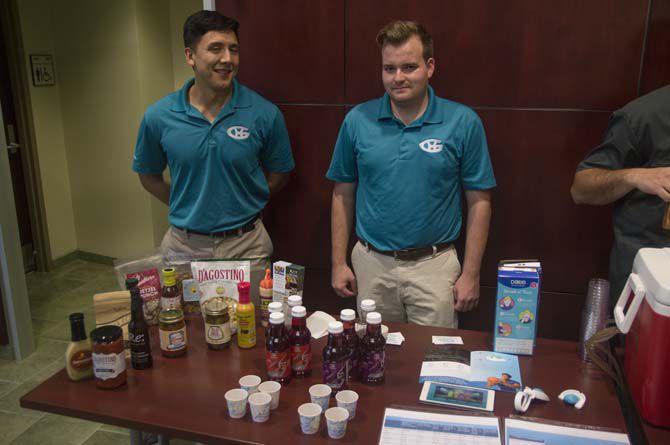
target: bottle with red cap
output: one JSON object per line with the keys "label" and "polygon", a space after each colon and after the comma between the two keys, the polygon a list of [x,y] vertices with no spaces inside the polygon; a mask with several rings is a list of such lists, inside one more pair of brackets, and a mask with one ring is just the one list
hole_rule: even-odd
{"label": "bottle with red cap", "polygon": [[256,333],[255,310],[253,303],[250,300],[250,282],[239,282],[237,286],[238,290],[239,299],[236,312],[238,325],[237,336],[238,347],[245,349],[253,348],[256,344]]}
{"label": "bottle with red cap", "polygon": [[270,314],[270,325],[266,339],[266,367],[268,379],[277,381],[283,384],[289,383],[292,371],[291,366],[291,354],[288,333],[284,325],[284,314],[280,312]]}
{"label": "bottle with red cap", "polygon": [[292,325],[289,333],[289,337],[291,353],[291,366],[294,377],[306,377],[311,375],[312,367],[311,333],[306,324],[306,308],[303,306],[295,306],[291,309],[292,313]]}
{"label": "bottle with red cap", "polygon": [[328,325],[328,330],[329,334],[327,344],[323,350],[323,383],[331,387],[333,393],[347,388],[348,348],[343,333],[343,326],[341,322],[337,321],[331,321]]}

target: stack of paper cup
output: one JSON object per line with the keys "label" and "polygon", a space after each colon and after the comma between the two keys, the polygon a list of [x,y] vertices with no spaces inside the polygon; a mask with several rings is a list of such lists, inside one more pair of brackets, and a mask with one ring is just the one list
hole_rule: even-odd
{"label": "stack of paper cup", "polygon": [[605,323],[610,315],[610,284],[608,280],[595,278],[590,280],[586,297],[584,308],[582,312],[578,349],[578,354],[581,359],[585,361],[590,361],[587,355],[585,345],[586,341],[597,332],[605,327]]}

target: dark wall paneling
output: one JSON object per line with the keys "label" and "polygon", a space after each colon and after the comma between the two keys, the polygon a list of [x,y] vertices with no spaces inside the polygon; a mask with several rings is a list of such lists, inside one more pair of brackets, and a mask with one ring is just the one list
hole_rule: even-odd
{"label": "dark wall paneling", "polygon": [[642,88],[641,95],[670,83],[670,1],[666,0],[652,0],[652,4],[642,76],[641,86]]}
{"label": "dark wall paneling", "polygon": [[599,109],[615,108],[635,97],[644,31],[647,0],[520,0],[499,2],[488,0],[429,0],[418,2],[395,0],[357,0],[347,2],[348,37],[347,46],[347,101],[358,102],[372,98],[382,93],[380,82],[380,53],[375,41],[376,32],[386,23],[395,19],[414,19],[425,25],[434,38],[437,67],[433,85],[441,95],[471,105],[513,107],[549,107]]}
{"label": "dark wall paneling", "polygon": [[611,235],[611,207],[597,208],[573,204],[569,191],[576,166],[588,151],[599,142],[609,119],[609,113],[587,112],[545,112],[513,110],[477,110],[486,129],[490,152],[498,186],[494,191],[493,215],[488,246],[482,272],[482,282],[486,285],[495,285],[497,261],[507,258],[541,258],[544,269],[543,289],[554,292],[581,292],[590,277],[596,275],[606,276]]}
{"label": "dark wall paneling", "polygon": [[[330,268],[330,207],[332,183],[324,177],[330,162],[333,144],[344,116],[344,108],[335,106],[295,106],[281,105],[280,109],[284,115],[290,135],[296,167],[288,184],[271,202],[264,214],[273,240],[276,257],[312,267]],[[329,280],[322,284],[327,285]]]}
{"label": "dark wall paneling", "polygon": [[344,1],[286,0],[282,1],[260,0],[218,0],[216,6],[220,13],[236,18],[240,23],[241,68],[239,75],[240,80],[272,101],[299,103],[342,103],[344,95]]}
{"label": "dark wall paneling", "polygon": [[[590,149],[598,144],[606,129],[609,113],[635,97],[639,85],[644,93],[670,82],[670,0],[506,0],[425,0],[417,3],[394,0],[217,0],[217,10],[241,21],[241,81],[281,106],[290,133],[297,166],[286,189],[273,199],[263,215],[275,246],[275,257],[307,266],[305,300],[308,307],[334,313],[355,303],[336,296],[330,287],[330,199],[333,185],[324,178],[341,121],[349,107],[382,94],[379,51],[375,41],[376,32],[392,19],[415,19],[425,24],[435,39],[437,70],[431,82],[437,94],[473,106],[485,124],[498,185],[494,193],[494,214],[481,274],[482,294],[478,309],[460,316],[462,328],[492,331],[493,324],[497,261],[504,258],[540,257],[544,268],[539,330],[541,336],[576,340],[584,296],[589,277],[606,276],[612,235],[610,207],[575,206],[568,193],[576,165]],[[645,26],[650,4],[649,27]]]}

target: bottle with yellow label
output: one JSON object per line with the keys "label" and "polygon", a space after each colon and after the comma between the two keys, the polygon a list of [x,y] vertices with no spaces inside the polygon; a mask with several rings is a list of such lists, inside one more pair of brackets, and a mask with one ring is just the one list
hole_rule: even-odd
{"label": "bottle with yellow label", "polygon": [[250,300],[250,282],[240,282],[238,285],[238,289],[239,301],[237,307],[237,321],[238,325],[237,334],[237,339],[238,347],[245,349],[252,348],[256,345],[256,333],[255,310],[253,303]]}
{"label": "bottle with yellow label", "polygon": [[269,305],[273,300],[273,281],[270,269],[266,269],[265,274],[265,278],[261,280],[259,289],[260,293],[260,303],[261,325],[267,328],[269,325]]}

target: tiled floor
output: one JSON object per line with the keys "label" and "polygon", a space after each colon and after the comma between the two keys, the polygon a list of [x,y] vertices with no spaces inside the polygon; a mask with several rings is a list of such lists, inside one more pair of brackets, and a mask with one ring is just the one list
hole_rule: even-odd
{"label": "tiled floor", "polygon": [[[129,444],[129,433],[127,429],[25,409],[18,406],[20,397],[64,366],[64,355],[70,334],[68,315],[74,312],[84,312],[87,331],[92,329],[94,320],[92,298],[95,293],[119,289],[112,267],[78,260],[74,260],[49,273],[32,272],[26,275],[33,325],[37,346],[36,352],[20,363],[0,358],[0,444],[83,445]],[[187,442],[172,440],[171,445],[182,444]]]}

